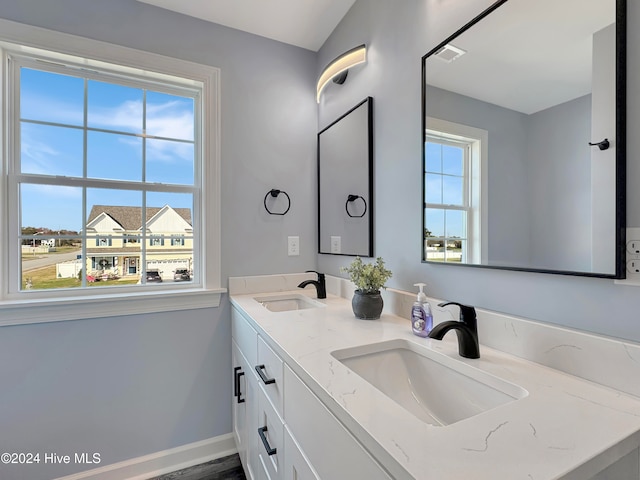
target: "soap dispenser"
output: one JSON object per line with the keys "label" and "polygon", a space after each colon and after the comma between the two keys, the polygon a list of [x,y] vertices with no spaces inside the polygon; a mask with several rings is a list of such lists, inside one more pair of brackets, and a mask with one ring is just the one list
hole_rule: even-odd
{"label": "soap dispenser", "polygon": [[430,305],[427,300],[427,298],[423,290],[426,284],[422,283],[418,283],[413,286],[419,287],[419,291],[416,302],[414,302],[411,312],[411,316],[412,330],[415,335],[422,337],[427,337],[433,328],[433,319]]}

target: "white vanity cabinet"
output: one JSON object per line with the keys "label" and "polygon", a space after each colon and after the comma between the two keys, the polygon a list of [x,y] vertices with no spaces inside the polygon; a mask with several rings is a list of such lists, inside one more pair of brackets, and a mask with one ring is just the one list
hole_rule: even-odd
{"label": "white vanity cabinet", "polygon": [[266,338],[256,332],[247,319],[234,307],[232,311],[232,319],[234,384],[233,429],[241,461],[247,477],[252,480],[332,480],[340,478],[366,478],[370,480],[390,480],[389,476],[270,346]]}
{"label": "white vanity cabinet", "polygon": [[320,479],[340,479],[390,480],[391,478],[353,436],[289,367],[285,365],[285,381],[286,389],[285,416],[287,424]]}
{"label": "white vanity cabinet", "polygon": [[[282,480],[286,478],[284,473],[285,451],[288,450],[289,460],[295,459],[289,470],[303,472],[309,467],[299,465],[302,454],[295,451],[296,447],[295,442],[289,442],[285,448],[284,422],[282,416],[284,387],[283,372],[283,363],[279,356],[266,344],[240,312],[232,308],[232,350],[233,390],[232,409],[233,431],[241,462],[247,478],[251,480]],[[297,476],[295,480],[313,479],[313,477]]]}
{"label": "white vanity cabinet", "polygon": [[265,475],[257,454],[258,438],[259,384],[254,368],[257,363],[257,345],[258,337],[257,333],[251,326],[234,308],[232,314],[232,350],[233,388],[232,411],[233,434],[243,468],[248,479],[253,480],[269,478]]}

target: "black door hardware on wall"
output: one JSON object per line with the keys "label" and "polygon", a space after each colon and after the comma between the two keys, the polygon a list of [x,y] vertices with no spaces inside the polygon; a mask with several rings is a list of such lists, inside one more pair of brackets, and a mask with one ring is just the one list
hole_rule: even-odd
{"label": "black door hardware on wall", "polygon": [[[286,215],[290,209],[291,205],[291,200],[289,196],[285,191],[277,189],[271,189],[265,196],[263,201],[265,209],[269,214],[274,215],[282,215],[280,216]],[[288,204],[286,210],[283,212],[272,212],[267,205],[267,201],[269,197],[277,198],[280,194],[280,193],[284,194],[287,200]]]}
{"label": "black door hardware on wall", "polygon": [[[354,218],[363,218],[367,211],[367,205],[366,201],[363,196],[353,194],[349,194],[347,200],[345,204],[345,209],[349,217]],[[364,205],[364,209],[361,215],[352,215],[349,210],[349,204],[356,201],[356,200],[361,199]]]}
{"label": "black door hardware on wall", "polygon": [[606,150],[610,147],[610,143],[606,137],[603,141],[594,143],[589,142],[589,145],[592,146],[599,146],[597,147],[601,150]]}

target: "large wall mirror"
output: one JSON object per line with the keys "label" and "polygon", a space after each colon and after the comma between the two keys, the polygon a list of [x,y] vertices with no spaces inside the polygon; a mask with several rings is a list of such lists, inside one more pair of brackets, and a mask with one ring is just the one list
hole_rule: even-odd
{"label": "large wall mirror", "polygon": [[423,164],[424,170],[423,261],[542,272],[616,278],[624,278],[625,224],[626,0],[501,0],[423,56]]}
{"label": "large wall mirror", "polygon": [[318,133],[318,238],[319,252],[324,254],[373,256],[373,133],[372,129],[373,107],[373,99],[368,97]]}

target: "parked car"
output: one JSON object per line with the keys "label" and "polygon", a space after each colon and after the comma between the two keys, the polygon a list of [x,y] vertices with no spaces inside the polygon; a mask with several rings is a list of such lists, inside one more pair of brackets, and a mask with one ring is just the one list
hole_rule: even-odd
{"label": "parked car", "polygon": [[188,269],[184,268],[180,268],[175,270],[174,275],[174,281],[190,281],[191,279],[191,275]]}
{"label": "parked car", "polygon": [[161,282],[163,281],[159,271],[157,270],[148,270],[146,274],[146,282],[149,283],[154,283]]}

